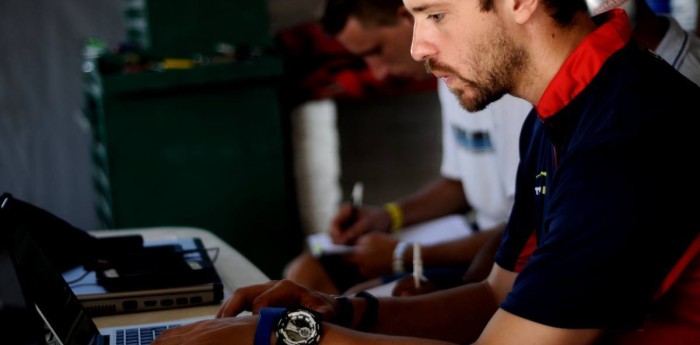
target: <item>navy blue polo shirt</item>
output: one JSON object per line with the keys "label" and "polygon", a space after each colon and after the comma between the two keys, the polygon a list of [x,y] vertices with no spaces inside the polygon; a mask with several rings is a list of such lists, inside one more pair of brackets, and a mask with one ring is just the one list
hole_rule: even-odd
{"label": "navy blue polo shirt", "polygon": [[679,268],[692,260],[698,249],[698,202],[700,174],[697,162],[689,162],[700,157],[700,129],[692,128],[693,116],[699,115],[700,89],[658,57],[629,40],[631,31],[627,17],[621,10],[614,10],[594,19],[605,22],[582,42],[564,64],[524,124],[520,139],[521,161],[517,176],[515,204],[495,262],[504,269],[519,272],[513,288],[500,307],[508,312],[539,323],[562,328],[589,328],[630,329],[640,327],[657,302],[660,289],[678,279]]}

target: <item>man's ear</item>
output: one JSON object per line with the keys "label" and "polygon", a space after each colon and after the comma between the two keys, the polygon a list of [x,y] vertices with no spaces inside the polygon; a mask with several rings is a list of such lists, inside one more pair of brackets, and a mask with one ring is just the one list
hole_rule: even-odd
{"label": "man's ear", "polygon": [[517,24],[522,24],[528,21],[533,15],[537,9],[540,4],[540,0],[510,0],[506,2],[510,7],[509,10],[512,11],[513,19]]}
{"label": "man's ear", "polygon": [[397,9],[397,17],[399,21],[408,21],[408,22],[412,27],[413,23],[413,17],[411,13],[403,6],[399,6]]}

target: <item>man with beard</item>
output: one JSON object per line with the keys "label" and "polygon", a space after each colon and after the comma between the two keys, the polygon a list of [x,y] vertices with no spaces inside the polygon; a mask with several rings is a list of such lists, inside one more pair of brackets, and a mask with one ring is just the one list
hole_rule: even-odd
{"label": "man with beard", "polygon": [[[292,344],[284,337],[293,329],[303,344],[435,344],[443,342],[486,344],[697,344],[700,338],[700,238],[694,214],[698,204],[687,198],[700,192],[698,164],[681,164],[697,152],[696,129],[682,122],[695,113],[700,88],[661,59],[631,39],[632,28],[624,10],[614,9],[592,18],[583,0],[404,0],[415,21],[411,55],[422,62],[454,92],[468,111],[478,111],[506,93],[525,99],[534,106],[523,127],[514,206],[490,275],[484,281],[415,297],[376,299],[364,292],[348,300],[309,290],[286,279],[237,289],[218,312],[220,318],[166,331],[155,341],[158,345],[176,343],[184,337],[191,343],[228,344],[268,344],[277,338],[283,344]],[[256,317],[229,317],[251,309]],[[298,316],[295,324],[289,326],[289,316]],[[314,309],[316,314],[298,307]]]}
{"label": "man with beard", "polygon": [[[309,252],[302,253],[287,266],[285,277],[313,289],[332,294],[339,294],[359,287],[354,285],[375,278],[370,284],[377,284],[412,271],[413,254],[409,241],[401,243],[395,235],[412,225],[409,236],[430,239],[431,243],[422,245],[423,266],[431,283],[425,282],[422,287],[435,286],[443,288],[463,283],[464,271],[471,265],[474,279],[483,279],[492,267],[494,249],[477,259],[477,253],[488,243],[495,247],[512,208],[515,189],[515,177],[518,161],[518,136],[523,122],[532,106],[523,100],[508,95],[478,113],[466,113],[440,80],[438,90],[441,105],[443,154],[440,175],[421,189],[383,207],[367,205],[353,211],[351,205],[343,205],[332,221],[330,235],[335,244],[354,244],[355,250],[349,254],[323,254],[316,256]],[[327,0],[321,23],[325,31],[335,37],[350,53],[362,57],[377,79],[423,80],[434,77],[427,73],[422,63],[413,60],[410,55],[412,24],[410,15],[400,0]],[[471,233],[464,222],[452,222],[442,217],[464,215],[468,212],[474,218],[470,228],[480,229]],[[434,238],[441,234],[450,234],[448,238]],[[424,116],[417,113],[409,116]]]}

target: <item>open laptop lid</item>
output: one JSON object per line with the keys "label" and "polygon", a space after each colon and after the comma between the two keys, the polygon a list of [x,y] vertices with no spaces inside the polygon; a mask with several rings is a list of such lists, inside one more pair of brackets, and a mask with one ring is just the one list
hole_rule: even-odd
{"label": "open laptop lid", "polygon": [[104,341],[98,329],[59,272],[49,261],[33,238],[27,225],[16,211],[16,201],[10,194],[3,194],[0,198],[0,241],[6,249],[13,264],[23,293],[29,307],[34,306],[39,317],[44,321],[47,344],[56,343],[66,345],[100,345]]}
{"label": "open laptop lid", "polygon": [[33,305],[29,305],[24,296],[11,259],[4,240],[0,240],[0,331],[3,343],[7,342],[18,345],[35,345],[44,344],[43,338],[40,335],[41,324]]}

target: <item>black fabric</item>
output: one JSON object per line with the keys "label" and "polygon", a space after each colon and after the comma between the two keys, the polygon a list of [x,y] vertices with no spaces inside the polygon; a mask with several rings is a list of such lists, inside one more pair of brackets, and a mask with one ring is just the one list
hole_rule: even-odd
{"label": "black fabric", "polygon": [[360,322],[357,329],[361,331],[368,331],[372,329],[376,326],[378,315],[378,299],[373,295],[366,291],[361,291],[356,294],[355,297],[365,298],[367,303],[364,311],[361,317]]}
{"label": "black fabric", "polygon": [[343,292],[359,283],[369,280],[365,276],[360,273],[356,265],[350,263],[345,260],[343,255],[335,254],[329,254],[319,256],[319,261],[328,275],[331,279],[339,291]]}

